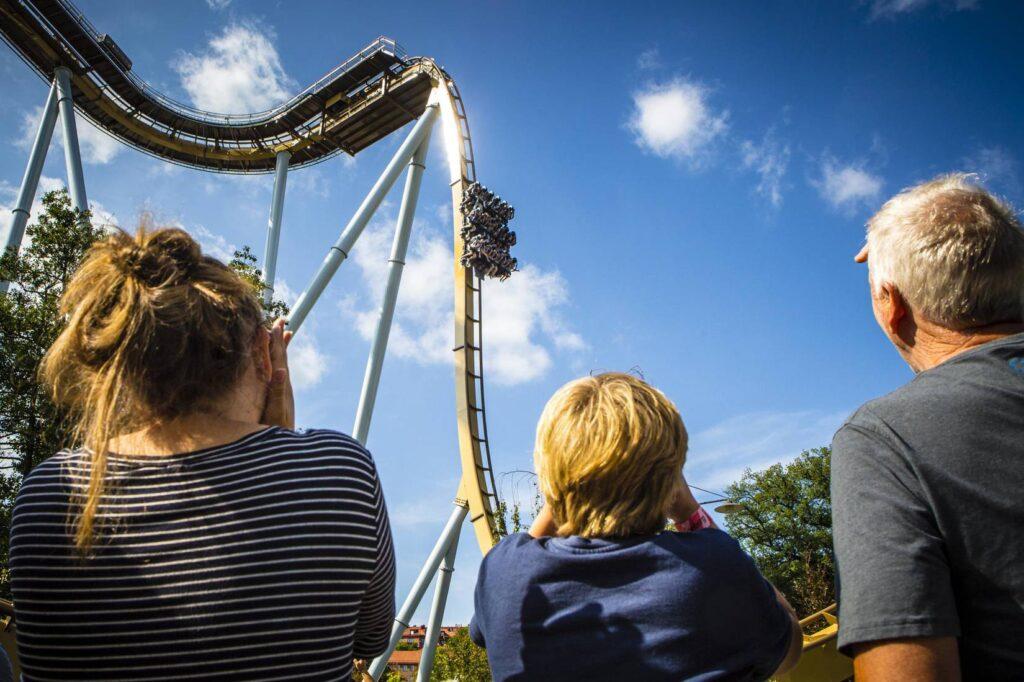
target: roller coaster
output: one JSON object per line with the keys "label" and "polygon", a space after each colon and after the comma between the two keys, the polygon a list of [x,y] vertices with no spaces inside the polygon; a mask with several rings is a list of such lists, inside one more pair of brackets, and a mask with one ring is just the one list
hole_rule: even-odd
{"label": "roller coaster", "polygon": [[[275,175],[262,270],[268,301],[273,292],[288,173],[341,154],[354,155],[411,123],[411,129],[344,229],[290,312],[288,326],[296,332],[404,169],[406,176],[381,308],[364,376],[352,435],[362,442],[367,440],[432,129],[440,121],[451,193],[454,228],[454,336],[455,400],[461,474],[453,510],[397,615],[388,651],[369,667],[374,680],[382,678],[389,656],[429,586],[437,576],[418,679],[429,680],[462,525],[468,517],[481,551],[486,553],[497,539],[496,510],[498,506],[487,427],[484,379],[482,297],[485,276],[507,276],[514,265],[506,253],[514,240],[504,228],[512,210],[478,185],[467,115],[459,90],[450,75],[431,58],[410,56],[393,40],[381,36],[283,104],[261,113],[231,115],[202,111],[162,95],[132,71],[132,61],[109,35],[100,33],[69,0],[0,0],[0,35],[16,54],[51,87],[2,248],[20,248],[58,115],[61,123],[70,197],[75,209],[88,210],[74,111],[134,149],[169,162],[213,172]],[[839,680],[849,676],[847,663],[835,655],[835,618],[827,611],[806,621],[825,619],[825,627],[805,640],[805,648],[815,661],[813,676],[791,673],[790,679]],[[0,625],[4,646],[16,662],[14,610],[0,603]]]}

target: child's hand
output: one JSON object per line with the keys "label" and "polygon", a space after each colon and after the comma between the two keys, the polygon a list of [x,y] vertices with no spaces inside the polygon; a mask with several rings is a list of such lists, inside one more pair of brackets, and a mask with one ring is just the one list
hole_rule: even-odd
{"label": "child's hand", "polygon": [[529,534],[535,538],[548,537],[557,535],[557,524],[554,519],[549,506],[545,503],[534,520],[529,530]]}
{"label": "child's hand", "polygon": [[667,510],[665,515],[676,523],[682,523],[691,517],[700,507],[681,472],[677,482]]}

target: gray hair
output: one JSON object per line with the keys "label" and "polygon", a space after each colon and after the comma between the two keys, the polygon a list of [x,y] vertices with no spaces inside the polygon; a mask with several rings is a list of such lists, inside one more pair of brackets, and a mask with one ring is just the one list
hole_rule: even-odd
{"label": "gray hair", "polygon": [[1024,320],[1024,230],[1012,207],[979,186],[974,175],[955,173],[937,177],[930,181],[904,190],[888,201],[867,223],[869,269],[873,292],[888,283],[897,289],[912,309],[931,321],[947,328],[958,330],[995,323]]}

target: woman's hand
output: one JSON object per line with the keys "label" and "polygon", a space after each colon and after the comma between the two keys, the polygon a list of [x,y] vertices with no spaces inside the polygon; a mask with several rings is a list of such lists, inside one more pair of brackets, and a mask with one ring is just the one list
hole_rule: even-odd
{"label": "woman's hand", "polygon": [[265,424],[291,429],[295,428],[295,414],[294,399],[287,359],[287,347],[292,337],[293,333],[284,329],[286,321],[280,317],[273,325],[270,331],[269,351],[271,363],[270,379],[267,388],[267,400],[261,421]]}
{"label": "woman's hand", "polygon": [[368,661],[361,659],[353,659],[353,665],[354,673],[353,678],[362,682],[374,682],[372,676],[369,675],[368,668]]}

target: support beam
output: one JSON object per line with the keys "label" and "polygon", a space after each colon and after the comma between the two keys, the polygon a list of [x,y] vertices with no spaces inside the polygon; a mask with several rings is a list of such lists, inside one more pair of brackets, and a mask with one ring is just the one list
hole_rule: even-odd
{"label": "support beam", "polygon": [[427,136],[438,113],[438,105],[434,104],[428,106],[370,191],[322,263],[309,286],[298,299],[290,314],[287,328],[292,331],[297,331],[313,306],[345,258],[405,166],[413,156],[420,144]]}
{"label": "support beam", "polygon": [[419,146],[410,162],[390,258],[388,275],[377,325],[366,367],[352,435],[361,443],[366,443],[392,323],[414,216],[429,143],[428,135]]}
{"label": "support beam", "polygon": [[397,616],[386,651],[373,662],[368,672],[374,680],[379,680],[386,669],[387,663],[418,605],[452,543],[461,530],[462,523],[468,512],[468,507],[463,500],[456,500],[456,508],[452,513],[435,545],[422,568]]}
{"label": "support beam", "polygon": [[71,85],[71,71],[66,67],[58,67],[55,71],[58,96],[58,105],[64,139],[64,146],[69,190],[72,206],[83,211],[88,211],[88,201],[85,188],[79,142],[77,131]]}
{"label": "support beam", "polygon": [[459,534],[456,534],[440,566],[436,583],[434,596],[429,617],[425,640],[417,673],[417,682],[429,682],[434,663],[436,649],[439,640],[447,598],[454,568],[459,538]]}
{"label": "support beam", "polygon": [[276,154],[275,179],[264,257],[262,274],[266,285],[263,292],[264,303],[269,304],[273,298],[277,259],[283,209],[287,181],[288,165],[291,153],[287,151],[281,151]]}
{"label": "support beam", "polygon": [[[23,240],[27,223],[30,217],[31,206],[36,194],[47,152],[51,141],[57,114],[57,91],[55,83],[51,85],[34,142],[31,149],[28,162],[14,207],[3,237],[0,253],[5,253],[9,250],[18,251]],[[7,291],[9,283],[0,281],[0,296]]]}

